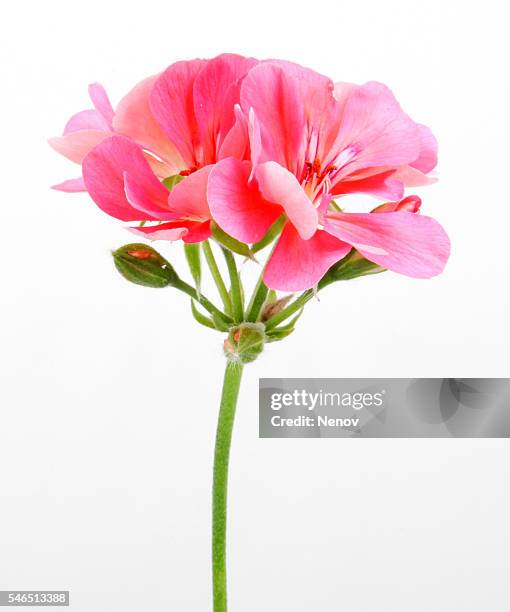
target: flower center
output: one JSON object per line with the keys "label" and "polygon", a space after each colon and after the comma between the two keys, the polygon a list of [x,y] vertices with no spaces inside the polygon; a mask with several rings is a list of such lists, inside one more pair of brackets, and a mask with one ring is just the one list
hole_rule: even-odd
{"label": "flower center", "polygon": [[355,158],[361,149],[360,144],[352,143],[336,154],[327,154],[327,161],[323,162],[318,155],[314,157],[313,162],[308,160],[304,162],[303,169],[301,175],[301,185],[312,201],[317,204],[322,196],[324,194],[329,192],[334,184],[339,180],[340,171]]}
{"label": "flower center", "polygon": [[301,183],[304,189],[312,201],[314,201],[321,195],[330,188],[331,182],[329,176],[337,170],[336,166],[332,164],[327,165],[323,168],[320,158],[316,157],[313,162],[305,161],[302,173]]}
{"label": "flower center", "polygon": [[191,166],[190,168],[180,171],[179,174],[180,175],[184,177],[188,176],[195,172],[200,168],[196,166]]}

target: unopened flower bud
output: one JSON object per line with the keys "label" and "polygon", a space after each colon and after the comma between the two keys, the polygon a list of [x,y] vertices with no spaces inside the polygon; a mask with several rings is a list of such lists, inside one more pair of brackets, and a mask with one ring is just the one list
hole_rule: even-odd
{"label": "unopened flower bud", "polygon": [[374,213],[397,212],[407,212],[418,213],[421,206],[421,198],[415,195],[411,195],[399,201],[395,202],[388,202],[380,205],[371,211]]}
{"label": "unopened flower bud", "polygon": [[288,303],[293,297],[293,294],[291,294],[280,298],[266,303],[262,311],[261,318],[262,321],[266,321],[272,317],[280,312]]}
{"label": "unopened flower bud", "polygon": [[238,362],[244,364],[254,361],[263,350],[265,338],[264,324],[258,323],[243,323],[238,326],[231,329],[228,337],[224,342],[224,353],[229,360]]}
{"label": "unopened flower bud", "polygon": [[161,288],[174,285],[179,280],[177,275],[170,263],[164,258],[153,248],[144,244],[134,243],[123,246],[112,253],[115,265],[120,274],[127,280],[133,283],[144,286],[155,288]]}

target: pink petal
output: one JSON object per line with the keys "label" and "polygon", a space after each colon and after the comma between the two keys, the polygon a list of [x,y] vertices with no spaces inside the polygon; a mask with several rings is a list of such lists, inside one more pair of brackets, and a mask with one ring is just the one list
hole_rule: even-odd
{"label": "pink petal", "polygon": [[309,130],[311,129],[321,131],[323,124],[327,122],[335,113],[335,109],[334,84],[329,78],[312,70],[295,63],[279,60],[272,60],[266,63],[278,67],[283,70],[288,80],[292,83],[292,87],[298,91],[300,100],[303,107],[305,119]]}
{"label": "pink petal", "polygon": [[252,163],[252,169],[249,180],[252,181],[255,171],[260,163],[267,160],[264,159],[264,153],[262,144],[261,129],[260,124],[256,116],[254,109],[250,107],[248,124],[250,148],[250,155]]}
{"label": "pink petal", "polygon": [[405,211],[414,213],[418,213],[422,202],[420,197],[415,195],[411,195],[404,198],[399,201],[393,202],[388,202],[381,205],[377,207],[370,212],[374,213],[381,213],[392,212]]}
{"label": "pink petal", "polygon": [[207,193],[209,204],[213,218],[223,230],[238,240],[249,244],[257,242],[264,236],[271,225],[283,212],[280,206],[267,202],[261,195],[256,185],[248,182],[251,169],[250,162],[242,162],[233,158],[228,158],[216,163],[210,175]]}
{"label": "pink petal", "polygon": [[112,129],[112,121],[114,114],[114,112],[106,91],[102,85],[98,83],[93,83],[88,87],[89,95],[96,109],[101,115],[107,123],[110,129]]}
{"label": "pink petal", "polygon": [[428,175],[410,165],[398,167],[393,176],[394,179],[402,182],[405,187],[415,187],[428,185],[437,182],[437,178]]}
{"label": "pink petal", "polygon": [[149,102],[150,94],[159,75],[155,75],[144,80],[137,84],[119,103],[113,119],[113,127],[116,132],[129,137],[145,148],[153,152],[161,161],[161,168],[155,169],[156,160],[152,158],[149,162],[156,173],[163,178],[178,173],[186,167],[175,146],[170,140],[154,117],[150,109]]}
{"label": "pink petal", "polygon": [[337,178],[340,178],[363,168],[382,166],[394,167],[410,163],[417,159],[422,147],[422,136],[419,126],[404,113],[390,90],[380,83],[370,82],[360,87],[352,89],[345,100],[339,132],[334,146],[340,153],[337,164],[342,169]]}
{"label": "pink petal", "polygon": [[169,196],[168,203],[171,210],[178,213],[182,217],[186,217],[201,221],[207,221],[211,216],[207,200],[207,187],[209,175],[213,166],[206,166],[190,175],[172,189]]}
{"label": "pink petal", "polygon": [[[334,185],[332,191],[335,194],[343,192],[343,185],[352,181],[359,181],[366,179],[372,178],[376,181],[381,178],[387,177],[391,177],[391,182],[395,181],[400,183],[407,187],[414,187],[428,185],[437,182],[436,178],[427,175],[415,168],[409,165],[404,165],[396,168],[388,166],[381,166],[362,169],[350,174]],[[381,197],[394,198],[387,192],[381,194]]]}
{"label": "pink petal", "polygon": [[295,173],[301,170],[300,165],[303,153],[305,130],[305,115],[301,92],[298,81],[287,75],[282,67],[269,63],[262,63],[251,69],[241,85],[241,106],[247,115],[252,107],[260,123],[260,132],[262,147],[264,151],[263,160],[273,160]]}
{"label": "pink petal", "polygon": [[82,177],[78,177],[80,178],[70,179],[63,182],[52,186],[51,188],[55,190],[71,193],[78,192],[85,192],[86,188]]}
{"label": "pink petal", "polygon": [[262,196],[268,201],[282,206],[289,219],[304,240],[309,239],[316,232],[318,221],[318,212],[304,191],[294,175],[276,162],[270,161],[259,165],[256,171],[256,177]]}
{"label": "pink petal", "polygon": [[148,152],[148,150],[144,148],[144,154],[145,158],[155,175],[162,180],[171,176],[179,173],[179,171],[176,171],[175,166],[171,165]]}
{"label": "pink petal", "polygon": [[98,144],[105,139],[111,136],[110,132],[88,129],[67,133],[66,135],[49,139],[48,142],[52,148],[65,157],[76,163],[81,164],[85,156]]}
{"label": "pink petal", "polygon": [[294,88],[298,91],[304,113],[305,142],[301,141],[301,146],[298,151],[297,170],[301,170],[305,161],[313,162],[317,158],[321,159],[325,168],[329,165],[328,158],[331,154],[331,148],[337,135],[342,113],[342,105],[334,96],[334,84],[329,78],[314,71],[294,63],[283,61],[270,61],[284,70],[287,79],[291,80]]}
{"label": "pink petal", "polygon": [[142,149],[132,141],[122,136],[114,136],[105,140],[95,147],[86,157],[83,162],[83,176],[87,190],[98,206],[106,213],[123,221],[148,220],[155,218],[131,205],[126,197],[124,181],[125,172],[132,180],[132,184],[137,186],[137,199],[152,198],[160,206],[168,195],[168,191],[156,178],[145,159]]}
{"label": "pink petal", "polygon": [[429,128],[423,125],[419,124],[418,127],[421,139],[421,149],[418,158],[410,164],[410,165],[424,173],[427,173],[434,169],[437,164],[437,151],[438,147],[436,139]]}
{"label": "pink petal", "polygon": [[169,212],[168,203],[168,190],[158,181],[146,181],[142,182],[128,172],[124,172],[124,190],[127,201],[136,209],[148,214],[151,218],[161,220],[167,220],[173,218],[173,214]]}
{"label": "pink petal", "polygon": [[428,278],[441,273],[449,256],[450,246],[448,237],[440,225],[432,218],[407,212],[389,212],[385,214],[341,213],[328,213],[325,227],[326,231],[353,246],[365,257],[383,267],[415,278]]}
{"label": "pink petal", "polygon": [[319,221],[322,221],[324,215],[328,209],[328,208],[330,204],[333,199],[333,196],[329,193],[324,193],[321,197],[319,202],[319,206],[317,208],[319,215]]}
{"label": "pink petal", "polygon": [[257,64],[257,60],[233,54],[222,54],[208,61],[197,75],[193,86],[195,114],[204,151],[204,163],[214,163],[217,158],[217,153],[226,136],[235,123],[234,107],[239,101],[239,92],[242,79],[251,67]]}
{"label": "pink petal", "polygon": [[373,195],[380,198],[386,198],[394,200],[400,199],[403,195],[404,190],[403,183],[399,180],[395,180],[394,176],[395,172],[394,169],[384,172],[363,178],[359,178],[349,177],[348,180],[343,180],[336,184],[332,191],[332,195],[338,195],[352,193],[364,193]]}
{"label": "pink petal", "polygon": [[151,226],[147,226],[131,227],[127,228],[131,233],[153,240],[159,240],[176,241],[181,239],[184,235],[188,233],[188,229],[178,222],[169,222]]}
{"label": "pink petal", "polygon": [[354,84],[346,82],[338,82],[334,84],[334,98],[339,102],[342,107],[344,106],[349,96],[352,92],[361,86]]}
{"label": "pink petal", "polygon": [[182,220],[178,220],[153,226],[133,227],[128,228],[132,233],[142,236],[151,240],[166,240],[173,241],[181,239],[187,243],[191,243],[200,242],[209,238],[211,234],[210,227],[210,221],[202,222],[197,222]]}
{"label": "pink petal", "polygon": [[267,286],[275,290],[290,291],[298,291],[308,289],[316,285],[331,266],[342,258],[351,250],[351,246],[341,241],[321,230],[317,231],[310,240],[302,240],[293,226],[287,223],[265,269],[263,278]]}
{"label": "pink petal", "polygon": [[149,102],[153,115],[163,130],[178,149],[187,167],[191,167],[201,165],[199,129],[196,121],[193,94],[193,85],[198,73],[205,64],[205,60],[194,60],[192,61],[181,61],[173,64],[158,77],[151,92]]}
{"label": "pink petal", "polygon": [[250,153],[250,146],[248,120],[238,105],[235,105],[234,109],[235,117],[235,123],[225,137],[219,149],[217,157],[220,160],[229,157],[234,157],[240,160],[249,159]]}
{"label": "pink petal", "polygon": [[211,222],[212,221],[208,220],[204,222],[193,222],[189,224],[188,229],[188,233],[183,237],[183,241],[187,243],[193,243],[200,242],[207,239],[211,236]]}
{"label": "pink petal", "polygon": [[67,123],[64,129],[64,135],[82,130],[96,130],[109,132],[111,130],[109,125],[102,116],[102,115],[95,110],[84,110],[72,116]]}

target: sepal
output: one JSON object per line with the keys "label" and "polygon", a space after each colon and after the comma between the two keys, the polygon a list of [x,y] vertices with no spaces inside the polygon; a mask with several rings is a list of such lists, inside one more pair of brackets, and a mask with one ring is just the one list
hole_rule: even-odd
{"label": "sepal", "polygon": [[166,178],[162,181],[163,185],[170,191],[179,183],[183,180],[184,180],[185,177],[179,174],[175,174],[177,175],[173,175]]}
{"label": "sepal", "polygon": [[276,237],[280,235],[286,221],[285,215],[281,215],[271,226],[266,233],[262,239],[256,243],[252,245],[251,250],[252,253],[255,253],[261,250],[270,244],[274,241]]}
{"label": "sepal", "polygon": [[356,250],[352,249],[345,257],[331,267],[318,284],[319,290],[333,282],[344,280],[349,280],[363,276],[375,274],[386,271],[384,268],[366,259]]}
{"label": "sepal", "polygon": [[233,252],[252,260],[256,261],[253,254],[248,245],[237,240],[222,230],[216,223],[212,222],[211,225],[211,232],[214,239],[222,246]]}
{"label": "sepal", "polygon": [[224,342],[224,353],[228,360],[244,364],[252,362],[263,352],[265,338],[265,329],[263,324],[259,323],[246,323],[246,322],[230,329],[228,337]]}
{"label": "sepal", "polygon": [[290,322],[283,326],[271,329],[266,332],[266,336],[267,342],[275,342],[280,341],[290,335],[294,331],[296,323],[301,316],[304,309],[301,310]]}

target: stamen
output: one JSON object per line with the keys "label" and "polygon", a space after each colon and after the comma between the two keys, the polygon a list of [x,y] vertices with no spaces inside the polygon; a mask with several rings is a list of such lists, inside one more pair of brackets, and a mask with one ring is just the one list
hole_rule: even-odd
{"label": "stamen", "polygon": [[361,149],[360,145],[353,143],[345,149],[336,157],[335,162],[336,169],[342,168],[346,165],[359,153]]}
{"label": "stamen", "polygon": [[190,167],[179,172],[179,176],[180,175],[184,177],[188,176],[197,171],[199,168],[195,166]]}

